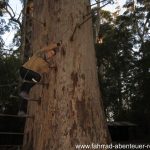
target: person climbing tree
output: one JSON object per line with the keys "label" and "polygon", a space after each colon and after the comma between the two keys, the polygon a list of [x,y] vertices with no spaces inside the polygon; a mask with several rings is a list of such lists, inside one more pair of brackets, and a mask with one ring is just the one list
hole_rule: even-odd
{"label": "person climbing tree", "polygon": [[20,75],[23,81],[21,87],[20,86],[20,91],[19,95],[21,98],[21,102],[19,110],[18,115],[25,115],[25,114],[27,110],[27,100],[29,100],[29,93],[31,89],[36,83],[40,82],[43,76],[49,72],[50,68],[52,68],[55,66],[50,64],[51,60],[51,59],[54,55],[55,56],[59,49],[59,46],[61,46],[61,42],[56,44],[54,43],[50,44],[47,46],[38,51],[24,64],[22,66],[20,69]]}

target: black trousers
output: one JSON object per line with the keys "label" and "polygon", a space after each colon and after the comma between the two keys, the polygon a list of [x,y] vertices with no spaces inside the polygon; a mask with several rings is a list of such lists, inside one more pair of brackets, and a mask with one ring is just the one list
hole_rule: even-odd
{"label": "black trousers", "polygon": [[38,82],[42,79],[41,78],[40,74],[38,74],[38,73],[31,70],[27,69],[23,67],[21,67],[20,70],[20,75],[23,80],[25,80],[33,82],[33,83],[26,82],[22,82],[24,83],[22,84],[20,90],[25,92],[28,93],[30,92],[30,89],[37,83],[35,83],[31,80],[34,79]]}
{"label": "black trousers", "polygon": [[[27,69],[23,67],[21,67],[20,70],[20,75],[22,79],[27,81],[31,81],[32,83],[27,82],[23,82],[20,88],[20,92],[27,92],[25,93],[29,94],[30,90],[36,83],[37,82],[33,83],[35,82],[31,80],[34,79],[38,82],[42,79],[41,78],[40,74],[38,74],[38,73],[31,70]],[[22,111],[26,112],[27,110],[27,100],[26,100],[22,98],[21,101],[20,107],[20,111]]]}

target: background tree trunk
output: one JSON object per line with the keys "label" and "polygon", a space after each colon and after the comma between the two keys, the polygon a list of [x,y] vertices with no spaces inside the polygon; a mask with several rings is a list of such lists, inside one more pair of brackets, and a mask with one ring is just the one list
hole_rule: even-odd
{"label": "background tree trunk", "polygon": [[23,18],[23,22],[22,37],[22,44],[21,59],[23,63],[27,61],[32,54],[33,54],[31,46],[32,46],[31,42],[32,30],[33,24],[32,26],[33,20],[33,0],[28,0],[24,2]]}
{"label": "background tree trunk", "polygon": [[39,22],[33,20],[32,45],[34,52],[40,48],[51,42],[57,42],[62,39],[64,46],[53,60],[57,67],[57,69],[51,69],[47,77],[46,81],[49,82],[49,86],[41,85],[36,85],[32,90],[30,96],[35,98],[42,97],[41,104],[34,102],[28,104],[28,111],[29,115],[34,115],[34,119],[27,119],[26,123],[24,141],[23,150],[74,150],[76,144],[93,144],[91,143],[105,144],[109,142],[109,137],[105,119],[101,97],[100,95],[98,81],[96,67],[96,61],[93,40],[92,25],[91,20],[88,21],[75,31],[73,42],[69,40],[77,24],[80,24],[83,20],[83,16],[91,10],[87,9],[88,2],[85,0],[54,0],[48,1],[34,0],[34,16]]}

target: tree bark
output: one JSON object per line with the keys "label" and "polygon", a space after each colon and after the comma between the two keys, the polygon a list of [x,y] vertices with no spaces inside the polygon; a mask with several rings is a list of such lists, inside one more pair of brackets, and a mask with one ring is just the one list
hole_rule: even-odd
{"label": "tree bark", "polygon": [[[84,15],[91,11],[86,7],[90,4],[85,0],[54,0],[48,1],[34,0],[34,16],[39,22],[33,20],[32,42],[33,52],[50,43],[51,42],[57,42],[62,39],[63,43],[63,46],[58,54],[53,59],[58,69],[51,69],[44,82],[49,82],[49,86],[43,85],[36,85],[32,90],[30,96],[36,99],[41,96],[41,104],[30,102],[28,105],[28,111],[29,115],[34,115],[34,119],[27,119],[26,123],[23,150],[72,150],[76,149],[75,144],[90,144],[94,143],[99,144],[106,144],[110,141],[103,109],[102,101],[99,89],[97,74],[96,61],[93,40],[92,26],[91,19],[75,30],[76,25],[82,23]],[[74,31],[74,37],[72,41],[70,39],[73,33]]]}
{"label": "tree bark", "polygon": [[26,0],[24,4],[23,17],[23,22],[22,37],[22,46],[21,59],[23,63],[27,61],[32,54],[33,54],[31,46],[32,46],[31,42],[32,36],[31,38],[32,34],[32,32],[33,24],[32,26],[33,20],[33,0],[27,0],[27,2]]}

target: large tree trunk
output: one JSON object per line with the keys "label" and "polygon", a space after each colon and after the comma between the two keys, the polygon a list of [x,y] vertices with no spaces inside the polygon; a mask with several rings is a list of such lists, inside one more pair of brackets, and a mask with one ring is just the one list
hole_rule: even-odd
{"label": "large tree trunk", "polygon": [[91,20],[88,21],[75,31],[73,41],[70,41],[70,37],[74,31],[76,25],[81,23],[83,20],[83,16],[91,10],[86,9],[88,4],[87,0],[50,0],[48,1],[34,0],[34,17],[40,22],[34,21],[33,23],[32,42],[32,46],[35,51],[52,41],[57,41],[62,40],[64,45],[60,52],[55,57],[53,61],[57,64],[57,69],[51,69],[48,76],[47,82],[49,82],[49,86],[41,85],[36,85],[32,90],[30,95],[36,99],[41,96],[42,97],[41,104],[34,102],[28,104],[28,111],[29,115],[34,115],[34,119],[27,119],[26,123],[24,141],[23,150],[74,150],[76,144],[89,144],[94,143],[105,144],[109,142],[109,137],[102,105],[102,100],[100,95],[97,74],[95,53],[93,43],[92,25]]}

